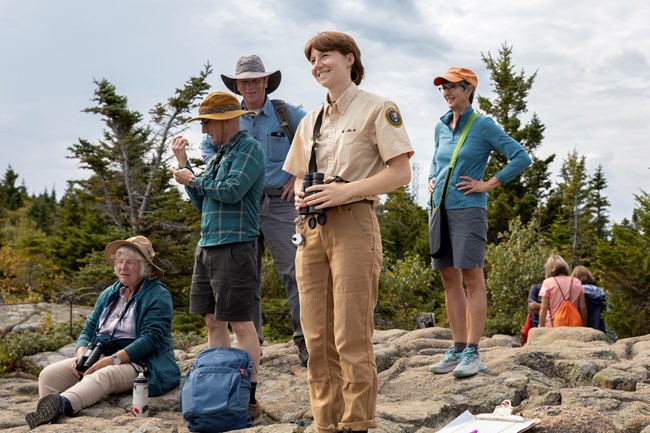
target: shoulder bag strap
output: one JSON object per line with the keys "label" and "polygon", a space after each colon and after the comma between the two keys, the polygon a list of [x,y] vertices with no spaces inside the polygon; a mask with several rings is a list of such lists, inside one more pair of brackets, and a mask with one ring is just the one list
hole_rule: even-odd
{"label": "shoulder bag strap", "polygon": [[290,120],[287,107],[285,101],[278,99],[271,99],[272,102],[277,115],[280,122],[281,127],[288,137],[290,142],[293,142],[294,132]]}
{"label": "shoulder bag strap", "polygon": [[[442,194],[440,203],[444,203],[446,196],[448,186],[458,154],[464,142],[475,119],[479,117],[476,112],[472,112],[463,129],[460,136],[456,146],[452,154],[449,165],[446,175]],[[434,209],[436,208],[434,201],[434,195],[432,190],[431,199],[431,208]]]}
{"label": "shoulder bag strap", "polygon": [[324,107],[322,107],[316,119],[314,126],[312,138],[312,143],[311,154],[309,164],[309,173],[313,173],[317,171],[316,156],[316,140],[320,133],[320,127],[321,129]]}

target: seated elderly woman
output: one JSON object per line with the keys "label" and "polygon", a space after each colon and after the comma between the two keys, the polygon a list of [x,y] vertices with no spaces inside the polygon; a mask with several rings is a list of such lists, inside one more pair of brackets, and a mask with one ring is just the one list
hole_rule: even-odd
{"label": "seated elderly woman", "polygon": [[149,382],[149,395],[154,396],[163,394],[177,387],[180,381],[180,370],[174,359],[171,328],[173,312],[171,295],[160,280],[164,272],[153,263],[154,251],[150,242],[145,236],[137,236],[112,242],[105,248],[106,261],[113,266],[118,280],[101,293],[77,341],[75,357],[57,362],[44,368],[39,377],[39,400],[36,410],[25,415],[30,428],[54,421],[63,415],[69,416],[112,393],[126,392],[132,388],[134,380],[140,372],[145,372]]}

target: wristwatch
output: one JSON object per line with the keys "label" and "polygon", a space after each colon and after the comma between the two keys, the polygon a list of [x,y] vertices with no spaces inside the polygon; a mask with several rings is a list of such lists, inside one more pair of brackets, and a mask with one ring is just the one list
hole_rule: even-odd
{"label": "wristwatch", "polygon": [[113,360],[113,364],[116,365],[120,365],[122,362],[121,358],[116,354],[114,354],[111,356]]}
{"label": "wristwatch", "polygon": [[197,179],[195,175],[192,175],[190,179],[189,178],[188,186],[193,187],[195,186],[196,179]]}

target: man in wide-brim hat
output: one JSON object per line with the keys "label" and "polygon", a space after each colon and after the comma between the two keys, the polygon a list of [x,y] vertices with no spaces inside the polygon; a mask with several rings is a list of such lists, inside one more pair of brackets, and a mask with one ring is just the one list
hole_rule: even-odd
{"label": "man in wide-brim hat", "polygon": [[264,188],[264,177],[266,161],[263,150],[257,141],[245,131],[240,130],[239,117],[250,112],[242,109],[235,96],[226,92],[212,92],[200,103],[198,115],[187,122],[201,121],[202,132],[210,137],[211,142],[218,150],[216,155],[211,158],[204,172],[197,176],[189,162],[186,150],[189,141],[183,136],[174,137],[171,147],[179,166],[170,169],[176,181],[183,185],[196,209],[202,213],[201,224],[201,236],[196,250],[190,297],[190,313],[204,315],[208,333],[208,347],[230,347],[229,323],[237,337],[238,346],[250,355],[255,365],[251,379],[252,387],[249,409],[252,413],[259,414],[259,407],[255,398],[255,389],[257,382],[257,369],[260,359],[260,344],[253,321],[259,279],[257,271],[257,239],[259,235],[259,210]]}
{"label": "man in wide-brim hat", "polygon": [[[308,355],[300,320],[300,306],[298,288],[295,275],[295,264],[296,246],[290,241],[295,231],[294,221],[297,215],[293,201],[295,177],[282,169],[293,138],[293,134],[301,120],[306,114],[302,108],[278,99],[270,99],[269,94],[277,90],[282,76],[280,71],[271,72],[266,70],[261,58],[255,54],[238,58],[234,75],[220,74],[225,86],[233,92],[243,97],[242,108],[255,111],[255,114],[245,114],[240,117],[240,129],[249,131],[261,145],[267,157],[265,184],[265,197],[261,211],[261,235],[259,241],[258,259],[263,257],[265,244],[270,248],[278,275],[284,286],[293,325],[293,340],[302,365],[306,367],[308,360]],[[207,136],[203,141],[201,148],[203,157],[206,161],[214,155],[216,150]],[[254,320],[261,343],[263,341],[261,313],[259,302]],[[257,268],[261,274],[261,262]],[[261,287],[258,292],[261,300]]]}

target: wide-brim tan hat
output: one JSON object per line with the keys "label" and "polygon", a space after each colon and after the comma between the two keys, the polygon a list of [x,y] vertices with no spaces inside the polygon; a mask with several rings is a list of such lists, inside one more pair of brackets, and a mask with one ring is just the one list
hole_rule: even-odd
{"label": "wide-brim tan hat", "polygon": [[212,92],[199,104],[199,115],[186,121],[186,123],[202,119],[225,120],[232,119],[247,114],[252,114],[253,112],[242,109],[241,105],[235,96],[227,92]]}
{"label": "wide-brim tan hat", "polygon": [[153,263],[153,258],[156,256],[151,243],[145,236],[138,235],[124,240],[117,240],[108,244],[105,249],[105,257],[108,263],[112,266],[114,266],[114,262],[113,257],[115,253],[120,247],[125,246],[133,247],[142,254],[147,261],[153,268],[157,278],[162,278],[164,275],[164,271]]}
{"label": "wide-brim tan hat", "polygon": [[223,81],[227,88],[236,94],[240,94],[237,89],[236,84],[236,80],[261,78],[265,77],[269,77],[266,93],[269,94],[276,90],[279,86],[281,81],[281,73],[278,69],[274,72],[266,72],[264,65],[260,57],[256,55],[252,55],[248,56],[242,56],[238,61],[236,67],[235,75],[229,75],[221,74],[222,81]]}

